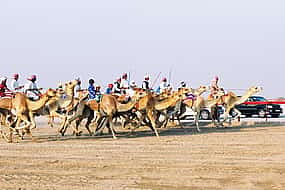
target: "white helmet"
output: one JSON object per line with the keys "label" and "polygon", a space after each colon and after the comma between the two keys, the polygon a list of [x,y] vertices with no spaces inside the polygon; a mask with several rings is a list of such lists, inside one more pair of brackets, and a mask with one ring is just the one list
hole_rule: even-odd
{"label": "white helmet", "polygon": [[145,75],[144,78],[145,80],[149,80],[150,76],[149,78],[149,75]]}

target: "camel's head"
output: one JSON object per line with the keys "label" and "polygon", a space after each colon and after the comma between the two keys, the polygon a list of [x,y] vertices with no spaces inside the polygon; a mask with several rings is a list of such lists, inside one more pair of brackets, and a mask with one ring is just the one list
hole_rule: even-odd
{"label": "camel's head", "polygon": [[179,88],[178,91],[180,94],[186,94],[191,92],[191,89],[187,88]]}
{"label": "camel's head", "polygon": [[50,98],[51,98],[55,97],[57,95],[56,90],[50,88],[46,91],[46,95]]}
{"label": "camel's head", "polygon": [[207,86],[205,86],[201,85],[198,89],[199,94],[200,93],[203,93],[207,91],[208,89],[209,91],[209,87]]}
{"label": "camel's head", "polygon": [[252,86],[254,87],[249,88],[248,92],[252,95],[258,93],[262,91],[262,87]]}
{"label": "camel's head", "polygon": [[131,97],[137,100],[147,95],[147,92],[145,90],[138,88],[136,88],[135,91],[135,93],[133,97]]}
{"label": "camel's head", "polygon": [[74,89],[74,87],[78,84],[78,80],[74,80],[70,81],[66,83],[65,84],[65,88],[68,89]]}

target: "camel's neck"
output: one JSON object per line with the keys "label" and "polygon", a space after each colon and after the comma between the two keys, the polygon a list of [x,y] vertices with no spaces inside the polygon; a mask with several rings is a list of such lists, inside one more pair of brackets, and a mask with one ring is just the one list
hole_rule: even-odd
{"label": "camel's neck", "polygon": [[136,100],[132,100],[130,101],[126,104],[122,104],[118,102],[117,105],[118,112],[126,112],[130,110],[134,107],[137,102]]}
{"label": "camel's neck", "polygon": [[42,108],[46,103],[49,99],[47,95],[43,95],[38,101],[32,101],[28,99],[27,98],[27,103],[29,110],[34,111],[36,111]]}
{"label": "camel's neck", "polygon": [[205,107],[211,107],[217,104],[220,100],[220,98],[215,99],[207,100],[205,102]]}
{"label": "camel's neck", "polygon": [[201,96],[202,95],[204,91],[202,91],[199,89],[190,89],[192,90],[192,94],[196,96]]}
{"label": "camel's neck", "polygon": [[69,88],[65,89],[66,95],[72,97],[74,96],[74,86],[73,88]]}
{"label": "camel's neck", "polygon": [[171,98],[167,98],[167,99],[160,102],[157,102],[155,105],[155,109],[158,110],[162,110],[166,109],[177,102],[179,99],[176,97],[169,97]]}
{"label": "camel's neck", "polygon": [[246,101],[249,97],[253,95],[253,93],[249,91],[247,91],[246,94],[245,93],[242,97],[238,97],[237,102],[234,104],[238,105],[241,104]]}

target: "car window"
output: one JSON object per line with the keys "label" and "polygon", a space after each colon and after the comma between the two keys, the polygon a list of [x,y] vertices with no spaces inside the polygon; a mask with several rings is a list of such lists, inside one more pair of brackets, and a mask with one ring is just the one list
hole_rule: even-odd
{"label": "car window", "polygon": [[261,97],[251,97],[252,99],[252,101],[259,102],[267,101],[265,98]]}

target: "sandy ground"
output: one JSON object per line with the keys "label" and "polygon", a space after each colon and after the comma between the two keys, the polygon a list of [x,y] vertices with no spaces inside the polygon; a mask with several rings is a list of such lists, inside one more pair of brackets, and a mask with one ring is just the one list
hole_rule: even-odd
{"label": "sandy ground", "polygon": [[35,143],[28,138],[20,143],[7,144],[4,140],[0,140],[0,189],[22,189],[61,189],[65,190],[78,189],[114,189],[118,190],[122,189],[131,190],[143,189],[147,190],[154,189],[234,189],[238,190],[243,189],[257,190],[262,189],[285,189],[285,127],[283,122],[272,125],[267,124],[249,125],[245,123],[240,126],[223,129],[218,129],[204,126],[201,133],[197,133],[191,125],[183,129],[177,127],[160,130],[161,138],[156,138],[147,128],[139,130],[134,136],[118,128],[119,140],[113,140],[108,134],[101,137],[85,137],[86,130],[82,128],[85,136],[77,137],[73,137],[69,131],[68,136],[57,138],[55,128],[49,128],[45,121],[40,121],[33,133],[38,138]]}

